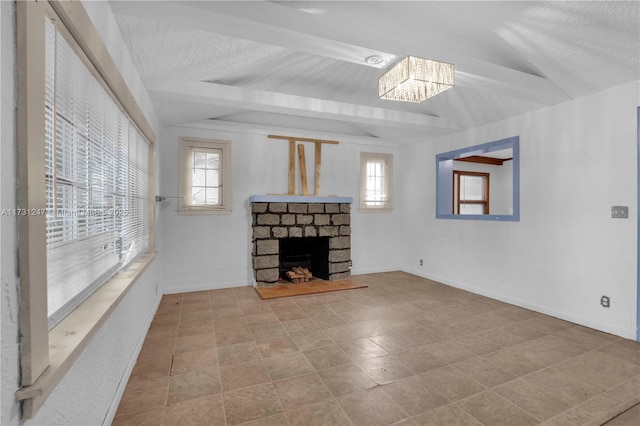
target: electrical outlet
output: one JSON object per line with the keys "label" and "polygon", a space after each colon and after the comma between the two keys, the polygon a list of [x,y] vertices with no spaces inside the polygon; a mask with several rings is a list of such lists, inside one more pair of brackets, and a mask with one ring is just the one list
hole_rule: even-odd
{"label": "electrical outlet", "polygon": [[422,266],[423,266],[423,259],[419,259],[419,265]]}
{"label": "electrical outlet", "polygon": [[602,307],[609,308],[610,306],[610,298],[607,296],[605,296],[603,295],[600,300],[600,303]]}

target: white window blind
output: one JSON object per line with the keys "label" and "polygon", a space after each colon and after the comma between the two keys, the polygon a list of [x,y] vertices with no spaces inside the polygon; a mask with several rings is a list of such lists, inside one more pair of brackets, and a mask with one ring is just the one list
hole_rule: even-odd
{"label": "white window blind", "polygon": [[113,99],[96,79],[51,22],[47,21],[46,37],[45,152],[47,259],[48,316],[50,329],[72,311],[118,271],[147,249],[149,235],[149,144]]}

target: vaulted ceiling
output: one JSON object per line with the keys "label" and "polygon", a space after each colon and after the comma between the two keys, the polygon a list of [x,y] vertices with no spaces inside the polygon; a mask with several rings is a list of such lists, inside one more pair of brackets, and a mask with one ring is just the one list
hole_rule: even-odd
{"label": "vaulted ceiling", "polygon": [[[193,1],[110,1],[111,6],[135,64],[146,85],[163,124],[241,130],[292,131],[299,136],[335,134],[373,141],[381,139],[402,145],[487,124],[640,79],[640,2],[582,1],[573,2],[477,1]],[[380,74],[408,54],[456,64],[455,87],[418,105],[378,99],[377,87]],[[379,65],[368,65],[365,59],[375,55],[385,60]]]}

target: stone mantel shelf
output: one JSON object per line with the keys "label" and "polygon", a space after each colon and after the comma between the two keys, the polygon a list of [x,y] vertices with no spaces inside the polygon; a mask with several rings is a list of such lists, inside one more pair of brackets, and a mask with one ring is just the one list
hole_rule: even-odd
{"label": "stone mantel shelf", "polygon": [[352,197],[333,196],[313,196],[291,195],[253,195],[248,198],[251,203],[261,203],[265,202],[282,203],[343,203],[350,204],[354,201]]}

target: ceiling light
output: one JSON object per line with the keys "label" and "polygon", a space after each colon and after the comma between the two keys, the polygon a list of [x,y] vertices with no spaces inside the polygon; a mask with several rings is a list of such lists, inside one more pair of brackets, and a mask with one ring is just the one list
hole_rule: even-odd
{"label": "ceiling light", "polygon": [[454,86],[454,65],[447,63],[411,56],[407,56],[379,78],[379,98],[407,102],[419,103],[440,93]]}

